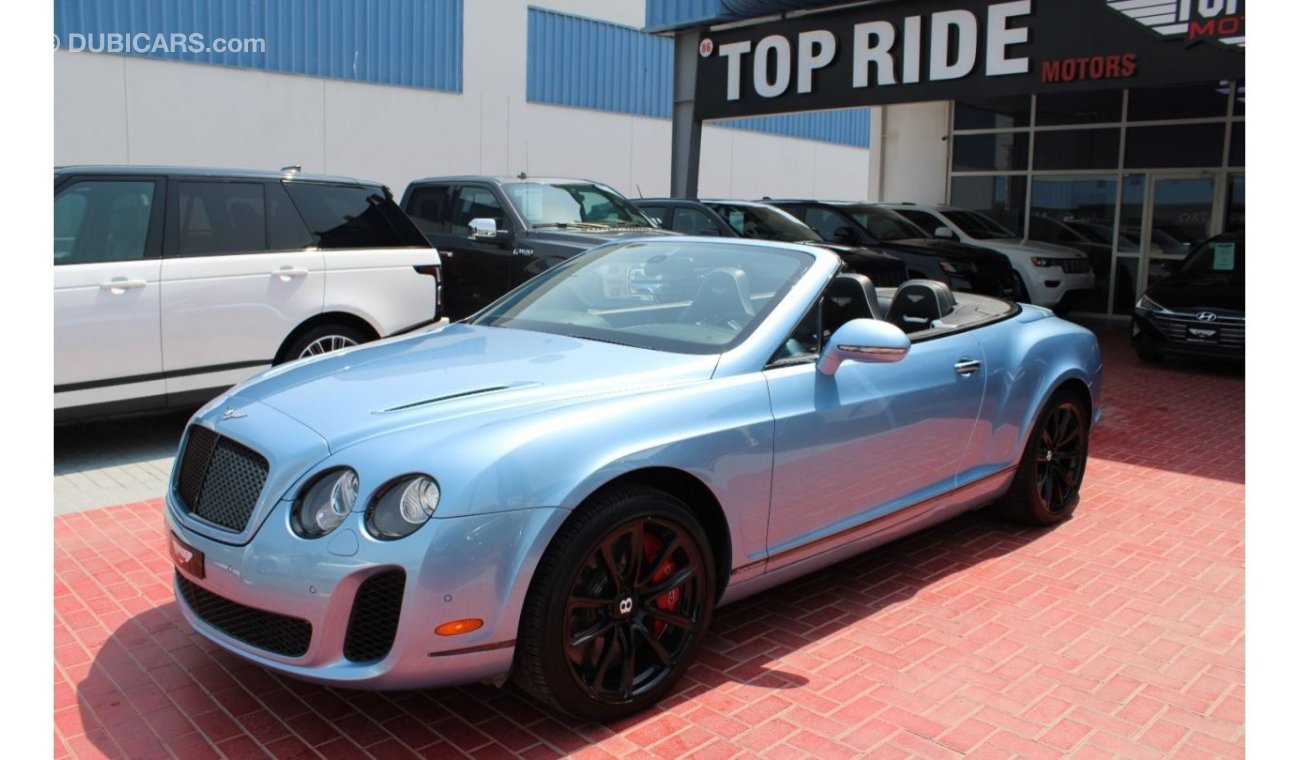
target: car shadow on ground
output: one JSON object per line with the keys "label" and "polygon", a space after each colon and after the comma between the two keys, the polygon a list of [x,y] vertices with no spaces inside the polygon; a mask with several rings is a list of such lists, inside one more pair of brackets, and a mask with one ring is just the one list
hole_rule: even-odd
{"label": "car shadow on ground", "polygon": [[[381,693],[334,689],[281,677],[219,649],[191,630],[173,601],[154,606],[116,626],[97,650],[75,694],[87,740],[107,757],[149,757],[217,748],[229,756],[258,756],[263,749],[277,758],[315,751],[327,757],[372,755],[383,757],[508,753],[569,754],[596,743],[615,754],[643,747],[673,733],[688,712],[693,720],[711,718],[716,733],[733,736],[792,704],[821,715],[851,707],[861,694],[836,694],[834,688],[803,689],[788,698],[781,693],[814,683],[862,688],[842,672],[847,660],[866,673],[881,668],[884,682],[940,646],[921,637],[997,635],[983,630],[982,616],[935,604],[941,619],[919,623],[914,606],[899,603],[923,594],[945,602],[949,577],[1002,573],[976,566],[1029,545],[1050,530],[1014,528],[977,511],[719,609],[700,655],[678,686],[661,704],[633,717],[606,725],[576,721],[547,711],[515,688],[481,685],[431,690]],[[898,692],[894,697],[905,706],[918,698]],[[692,749],[683,733],[682,755]],[[845,646],[857,650],[846,660]]]}
{"label": "car shadow on ground", "polygon": [[175,456],[187,420],[194,410],[188,409],[164,414],[88,422],[60,424],[54,427],[54,475],[60,475]]}

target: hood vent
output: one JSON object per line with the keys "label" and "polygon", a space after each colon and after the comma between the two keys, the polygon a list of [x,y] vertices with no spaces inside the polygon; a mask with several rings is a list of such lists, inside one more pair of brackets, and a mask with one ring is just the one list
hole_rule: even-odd
{"label": "hood vent", "polygon": [[405,403],[382,409],[376,410],[372,413],[383,414],[405,411],[447,401],[496,392],[529,385],[534,385],[538,383],[522,383],[511,385],[497,385],[463,390]]}

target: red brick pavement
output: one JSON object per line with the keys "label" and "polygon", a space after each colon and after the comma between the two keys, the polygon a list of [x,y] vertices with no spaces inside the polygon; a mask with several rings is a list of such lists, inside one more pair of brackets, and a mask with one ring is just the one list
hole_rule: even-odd
{"label": "red brick pavement", "polygon": [[54,735],[55,757],[377,757],[671,758],[792,757],[1240,757],[1244,753],[1244,384],[1240,371],[1137,365],[1119,334],[1103,338],[1107,364],[1104,422],[1096,431],[1081,505],[1074,519],[1052,530],[1017,530],[975,513],[719,611],[706,648],[675,694],[661,708],[614,725],[577,724],[546,714],[515,691],[484,686],[388,694],[332,690],[278,677],[216,649],[187,628],[172,599],[159,502],[151,501],[62,516],[55,520]]}

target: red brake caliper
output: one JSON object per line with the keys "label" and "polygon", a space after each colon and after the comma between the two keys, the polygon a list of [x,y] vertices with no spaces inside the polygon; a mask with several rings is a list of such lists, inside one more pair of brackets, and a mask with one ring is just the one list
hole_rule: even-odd
{"label": "red brake caliper", "polygon": [[[659,596],[653,603],[659,609],[669,612],[676,612],[680,604],[682,591],[679,585]],[[646,562],[652,562],[656,559],[663,548],[663,542],[652,534],[647,532],[644,537],[643,545]],[[651,583],[656,584],[661,583],[673,574],[677,568],[670,556],[653,572],[650,579]],[[661,621],[655,621],[653,632],[655,638],[659,638],[668,625]]]}

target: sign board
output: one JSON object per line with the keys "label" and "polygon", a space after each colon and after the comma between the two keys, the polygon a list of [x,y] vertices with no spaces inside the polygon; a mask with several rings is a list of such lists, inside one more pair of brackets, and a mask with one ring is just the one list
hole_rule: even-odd
{"label": "sign board", "polygon": [[714,32],[705,31],[700,44],[695,116],[708,119],[907,102],[959,99],[966,93],[980,97],[1121,87],[1150,87],[1245,78],[1245,0],[1028,0],[961,2],[957,0],[919,0],[906,2],[869,4]]}

